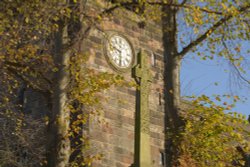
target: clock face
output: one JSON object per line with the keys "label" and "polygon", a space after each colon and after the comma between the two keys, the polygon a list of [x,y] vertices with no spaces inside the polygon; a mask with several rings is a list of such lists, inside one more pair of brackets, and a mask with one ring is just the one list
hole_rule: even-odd
{"label": "clock face", "polygon": [[107,43],[107,53],[110,63],[115,66],[116,69],[124,70],[130,68],[133,62],[133,53],[132,48],[128,41],[123,37],[119,35],[115,34],[110,37]]}

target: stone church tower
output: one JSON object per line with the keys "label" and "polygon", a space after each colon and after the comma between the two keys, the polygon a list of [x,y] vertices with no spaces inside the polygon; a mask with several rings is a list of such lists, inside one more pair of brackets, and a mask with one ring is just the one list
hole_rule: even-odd
{"label": "stone church tower", "polygon": [[[135,87],[113,87],[105,91],[102,96],[104,97],[102,104],[103,111],[101,113],[99,118],[94,118],[88,125],[88,131],[90,138],[91,149],[89,154],[95,153],[99,153],[103,155],[102,159],[94,162],[93,167],[162,167],[166,165],[164,152],[165,134],[164,124],[165,116],[164,112],[163,83],[163,73],[164,65],[162,41],[162,33],[161,26],[153,22],[147,21],[145,26],[138,24],[140,21],[134,13],[128,9],[117,10],[112,16],[101,21],[97,28],[92,29],[87,39],[82,42],[83,51],[90,55],[88,62],[88,67],[97,71],[118,74],[124,77],[126,81],[136,81],[140,87],[137,91]],[[38,113],[45,113],[49,109],[45,107],[46,98],[32,91],[25,91],[25,104],[26,113],[30,113],[35,117],[39,117]],[[102,6],[99,6],[103,1],[97,5],[96,0],[86,1],[88,10],[99,11]],[[104,123],[99,123],[100,118]]]}
{"label": "stone church tower", "polygon": [[[91,147],[104,155],[103,159],[97,162],[92,166],[101,167],[120,167],[139,166],[137,164],[141,164],[140,167],[160,167],[165,166],[164,145],[164,102],[162,93],[163,87],[163,53],[161,27],[154,23],[147,22],[146,26],[142,28],[138,24],[138,19],[130,10],[122,10],[116,11],[113,16],[108,19],[102,20],[98,31],[96,28],[92,30],[88,39],[83,42],[84,49],[91,55],[88,65],[98,71],[105,71],[119,74],[124,77],[127,81],[132,81],[136,80],[141,86],[140,91],[130,87],[114,87],[104,92],[105,100],[103,103],[103,112],[101,116],[106,125],[99,124],[97,120],[92,120],[89,126],[89,131],[91,138]],[[93,1],[88,1],[90,8],[97,5]],[[146,86],[142,85],[145,79]],[[142,66],[143,60],[146,63]],[[141,50],[141,56],[138,56]]]}

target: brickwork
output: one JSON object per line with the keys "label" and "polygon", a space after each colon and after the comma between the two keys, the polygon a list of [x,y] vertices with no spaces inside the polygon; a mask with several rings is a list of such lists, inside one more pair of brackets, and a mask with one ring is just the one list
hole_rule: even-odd
{"label": "brickwork", "polygon": [[[137,54],[141,48],[146,51],[153,76],[153,83],[151,84],[149,96],[150,122],[151,152],[152,161],[154,167],[158,167],[161,166],[160,161],[161,159],[160,152],[164,147],[164,104],[162,92],[163,88],[163,52],[161,42],[161,27],[151,23],[147,23],[144,29],[139,28],[135,17],[131,17],[132,14],[128,11],[121,11],[114,14],[113,18],[103,20],[99,28],[103,31],[97,30],[92,30],[89,39],[83,43],[84,48],[91,56],[89,60],[89,65],[93,68],[99,71],[105,71],[113,73],[116,73],[106,60],[104,50],[104,42],[107,33],[114,31],[120,33],[128,38],[134,48],[135,54]],[[129,167],[134,161],[134,141],[136,94],[135,88],[121,87],[114,87],[104,92],[105,101],[103,103],[103,112],[101,116],[104,122],[100,124],[96,119],[92,120],[90,124],[89,131],[91,138],[92,149],[95,149],[104,155],[104,158],[92,165],[98,167]],[[126,73],[121,73],[127,81],[132,81],[131,70]]]}

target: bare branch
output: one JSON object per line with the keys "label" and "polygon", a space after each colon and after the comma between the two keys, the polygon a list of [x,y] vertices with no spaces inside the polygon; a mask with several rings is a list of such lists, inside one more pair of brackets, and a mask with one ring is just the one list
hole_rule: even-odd
{"label": "bare branch", "polygon": [[240,78],[244,81],[250,85],[250,80],[247,80],[241,73],[234,63],[231,63],[231,64],[234,68]]}
{"label": "bare branch", "polygon": [[[230,63],[233,67],[236,72],[238,77],[250,85],[250,80],[246,79],[241,73],[240,71],[235,64],[235,63],[229,60]],[[223,46],[227,49],[228,54],[232,54],[230,52],[230,50],[227,46],[224,40],[222,38],[222,42]]]}
{"label": "bare branch", "polygon": [[[202,42],[212,33],[219,27],[225,23],[229,20],[234,17],[232,14],[230,14],[222,18],[211,27],[203,34],[194,41],[192,42],[187,46],[179,53],[178,53],[177,57],[178,56],[182,57],[193,48],[200,44]],[[243,7],[238,10],[240,14],[241,13],[245,11],[250,8],[250,5],[246,5],[248,6]]]}

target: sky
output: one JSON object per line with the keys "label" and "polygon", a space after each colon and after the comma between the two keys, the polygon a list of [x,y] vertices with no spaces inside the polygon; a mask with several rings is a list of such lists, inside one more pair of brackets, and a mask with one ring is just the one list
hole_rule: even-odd
{"label": "sky", "polygon": [[[233,75],[230,70],[226,71],[229,67],[226,62],[222,62],[222,64],[217,64],[217,61],[201,60],[192,54],[188,54],[183,60],[182,64],[181,73],[181,88],[182,96],[187,96],[194,95],[198,96],[204,94],[208,96],[212,96],[213,94],[224,95],[222,94],[238,95],[241,99],[241,101],[237,102],[236,105],[232,110],[247,116],[250,115],[250,87],[249,85],[243,83],[239,83],[241,81]],[[248,70],[246,76],[250,80],[250,70]],[[248,99],[245,98],[249,97]],[[244,46],[247,47],[247,45]],[[250,63],[249,66],[250,68]]]}
{"label": "sky", "polygon": [[[218,58],[214,57],[214,60],[202,60],[199,58],[204,56],[203,54],[209,55],[211,53],[205,50],[209,45],[204,44],[202,47],[201,45],[196,49],[203,55],[199,57],[196,52],[191,52],[184,56],[181,67],[181,96],[189,96],[193,95],[198,96],[203,94],[212,97],[214,94],[217,95],[229,94],[233,96],[239,96],[241,100],[236,105],[232,110],[247,116],[250,115],[250,85],[245,82],[235,75],[232,72],[233,67],[229,65],[228,61]],[[250,81],[250,41],[243,41],[240,39],[236,39],[233,41],[225,41],[228,45],[229,52],[233,53],[239,56],[243,56],[249,62],[243,67],[246,71],[246,74],[243,74],[246,79]],[[198,36],[206,31],[208,27],[200,27],[200,33],[198,34],[193,33],[193,29],[188,25],[181,19],[177,19],[179,32],[178,37],[186,44],[181,44],[180,39],[178,42],[178,46],[186,45],[195,40]],[[186,17],[185,16],[184,12],[180,12],[178,17],[182,18]],[[234,48],[239,47],[237,46],[241,47],[239,52],[235,52]],[[223,47],[215,45],[216,51]],[[227,103],[231,100],[226,99]],[[181,46],[178,51],[182,50]],[[215,38],[219,36],[215,36]]]}

